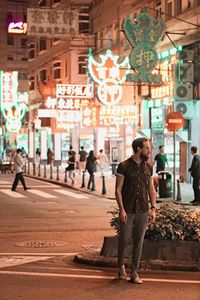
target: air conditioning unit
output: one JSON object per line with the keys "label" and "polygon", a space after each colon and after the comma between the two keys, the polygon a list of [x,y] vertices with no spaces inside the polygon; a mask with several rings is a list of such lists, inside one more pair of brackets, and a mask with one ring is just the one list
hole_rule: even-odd
{"label": "air conditioning unit", "polygon": [[189,100],[193,99],[193,85],[191,84],[181,84],[175,83],[174,90],[174,96],[175,100]]}
{"label": "air conditioning unit", "polygon": [[183,50],[178,52],[177,53],[178,59],[184,61],[184,62],[193,61],[194,57],[194,53],[193,50]]}
{"label": "air conditioning unit", "polygon": [[175,101],[175,111],[178,112],[182,113],[183,117],[186,119],[192,119],[194,115],[194,109],[193,102],[192,100],[190,101]]}
{"label": "air conditioning unit", "polygon": [[194,64],[184,63],[180,64],[174,64],[173,67],[173,73],[174,81],[177,82],[182,83],[186,83],[193,82],[194,80]]}

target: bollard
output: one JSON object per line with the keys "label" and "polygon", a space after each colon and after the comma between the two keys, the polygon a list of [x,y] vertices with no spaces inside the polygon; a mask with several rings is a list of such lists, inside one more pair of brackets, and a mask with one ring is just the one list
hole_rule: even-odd
{"label": "bollard", "polygon": [[65,168],[65,173],[64,182],[65,182],[69,181],[67,179],[67,170]]}
{"label": "bollard", "polygon": [[41,167],[39,163],[38,168],[38,177],[42,176],[41,175]]}
{"label": "bollard", "polygon": [[82,183],[81,188],[85,188],[85,172],[83,170],[82,175]]}
{"label": "bollard", "polygon": [[177,179],[177,194],[176,201],[181,201],[182,200],[181,195],[180,185],[180,181],[181,180]]}
{"label": "bollard", "polygon": [[50,163],[50,179],[53,179],[53,175],[52,172],[53,174],[52,166]]}
{"label": "bollard", "polygon": [[105,181],[105,177],[106,176],[102,175],[102,194],[101,192],[102,195],[106,194],[106,190]]}
{"label": "bollard", "polygon": [[91,191],[95,191],[96,190],[95,187],[95,179],[93,174],[92,179],[92,184]]}
{"label": "bollard", "polygon": [[46,178],[46,163],[44,163],[44,178]]}
{"label": "bollard", "polygon": [[28,160],[28,175],[30,175],[30,162]]}
{"label": "bollard", "polygon": [[59,166],[57,164],[57,175],[56,180],[59,180]]}
{"label": "bollard", "polygon": [[[26,161],[25,163],[24,166],[24,174],[25,172],[25,175],[27,170],[25,169],[27,169],[26,165]],[[11,170],[12,170],[12,169],[11,168]],[[12,172],[11,171],[11,173],[12,173]]]}
{"label": "bollard", "polygon": [[35,177],[36,174],[35,163],[33,163],[33,174]]}

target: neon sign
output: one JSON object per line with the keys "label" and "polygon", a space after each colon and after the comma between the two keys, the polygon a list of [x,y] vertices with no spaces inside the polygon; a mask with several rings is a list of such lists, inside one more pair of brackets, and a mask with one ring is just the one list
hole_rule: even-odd
{"label": "neon sign", "polygon": [[93,85],[82,85],[64,84],[57,84],[56,89],[56,95],[57,97],[68,98],[93,98]]}
{"label": "neon sign", "polygon": [[23,102],[19,103],[18,98],[17,90],[18,86],[18,72],[14,71],[15,72],[6,72],[0,71],[0,83],[1,88],[0,92],[1,110],[4,117],[6,121],[6,127],[9,132],[14,132],[12,133],[18,132],[21,128],[21,122],[24,116],[27,109],[27,105]]}
{"label": "neon sign", "polygon": [[93,80],[98,84],[98,88],[97,92],[99,100],[106,105],[116,105],[121,100],[122,96],[122,89],[121,85],[126,79],[126,77],[130,70],[129,61],[127,56],[120,64],[117,62],[120,57],[116,55],[112,55],[112,52],[108,49],[105,55],[99,55],[101,62],[96,62],[93,57],[90,50],[88,61],[88,66],[89,72]]}
{"label": "neon sign", "polygon": [[164,35],[165,31],[165,23],[160,17],[157,22],[147,13],[147,9],[143,9],[140,15],[136,17],[137,22],[133,23],[131,17],[126,17],[123,22],[123,29],[126,37],[132,47],[132,50],[129,56],[131,68],[137,72],[137,74],[131,74],[128,78],[129,81],[142,82],[149,82],[160,83],[162,80],[159,74],[152,74],[153,68],[154,70],[158,60],[158,54],[155,47]]}
{"label": "neon sign", "polygon": [[27,23],[26,23],[22,21],[14,21],[10,23],[9,22],[8,29],[8,33],[14,33],[23,34],[27,33]]}

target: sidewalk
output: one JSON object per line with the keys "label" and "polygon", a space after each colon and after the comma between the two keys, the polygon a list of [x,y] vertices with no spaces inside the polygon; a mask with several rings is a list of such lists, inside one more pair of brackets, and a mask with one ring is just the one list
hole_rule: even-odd
{"label": "sidewalk", "polygon": [[[85,178],[84,182],[86,187],[81,187],[83,183],[83,175],[76,169],[75,176],[75,183],[72,187],[70,178],[67,179],[67,182],[65,182],[65,166],[59,166],[59,168],[53,167],[52,170],[52,179],[50,179],[50,167],[51,166],[47,165],[46,170],[46,178],[44,178],[44,167],[45,166],[41,165],[40,172],[40,176],[38,176],[39,171],[37,165],[35,171],[36,175],[33,176],[33,167],[31,164],[30,169],[30,175],[27,174],[27,166],[25,175],[36,178],[37,179],[46,181],[71,188],[86,193],[92,194],[101,197],[107,198],[115,201],[115,177],[110,170],[104,173],[105,184],[105,188],[103,188],[103,182],[101,172],[95,172],[95,191],[91,191],[90,189],[87,189],[87,185],[89,177],[88,171],[85,174]],[[171,198],[159,198],[159,194],[157,192],[157,202],[168,201],[172,201],[178,203],[187,205],[191,205],[190,203],[193,199],[193,192],[192,185],[188,183],[184,182],[185,183],[180,183],[180,188],[182,201],[175,201]],[[60,171],[58,176],[57,171]],[[176,193],[177,196],[177,191]],[[177,186],[176,189],[177,190]]]}

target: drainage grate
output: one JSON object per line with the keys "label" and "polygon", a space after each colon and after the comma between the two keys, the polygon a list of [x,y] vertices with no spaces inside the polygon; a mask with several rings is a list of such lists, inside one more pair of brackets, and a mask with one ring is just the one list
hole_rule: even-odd
{"label": "drainage grate", "polygon": [[67,242],[63,242],[47,241],[29,241],[27,242],[20,242],[15,244],[16,246],[28,248],[49,248],[56,247],[68,244]]}

